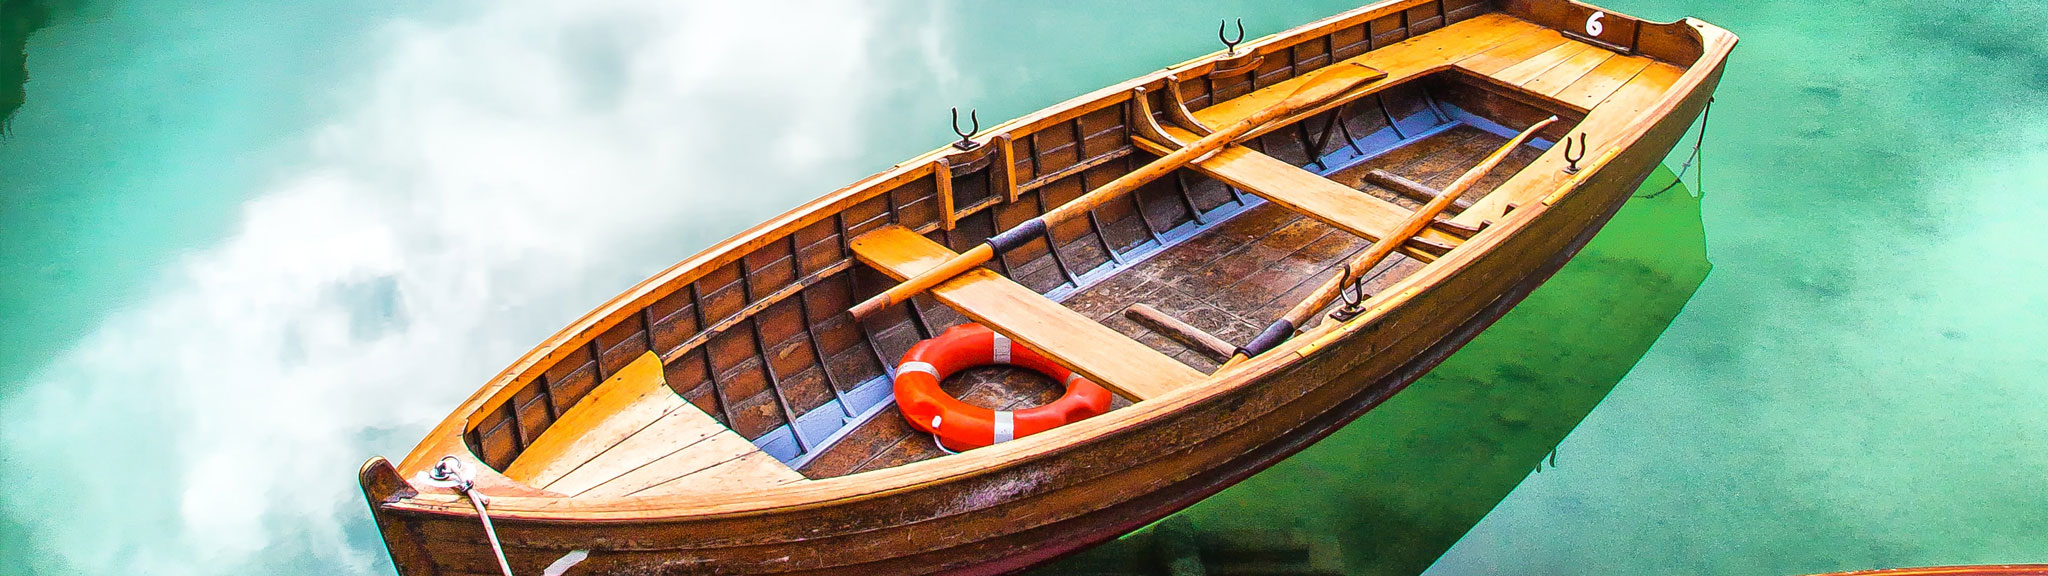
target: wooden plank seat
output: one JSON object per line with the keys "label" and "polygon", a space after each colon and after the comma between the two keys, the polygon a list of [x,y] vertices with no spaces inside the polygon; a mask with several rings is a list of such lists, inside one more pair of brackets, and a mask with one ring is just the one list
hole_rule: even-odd
{"label": "wooden plank seat", "polygon": [[[1128,337],[1067,308],[1026,287],[986,269],[977,268],[938,285],[929,293],[966,316],[1039,352],[1095,382],[1135,401],[1152,398],[1204,379],[1205,375]],[[909,229],[892,225],[859,236],[850,243],[854,254],[863,262],[900,281],[932,268],[957,254]]]}
{"label": "wooden plank seat", "polygon": [[[1412,211],[1243,146],[1233,145],[1189,166],[1201,173],[1357,236],[1376,241],[1397,229]],[[1403,254],[1428,262],[1460,243],[1463,239],[1434,229],[1425,229],[1424,233],[1404,244]],[[1171,151],[1163,144],[1140,137],[1134,139],[1140,147],[1154,153]],[[1184,143],[1197,136],[1177,127],[1164,127],[1165,134]]]}
{"label": "wooden plank seat", "polygon": [[570,496],[622,496],[715,490],[733,480],[756,486],[794,482],[805,478],[685,400],[666,385],[661,359],[650,351],[624,367],[567,410],[504,471],[504,476],[532,487]]}

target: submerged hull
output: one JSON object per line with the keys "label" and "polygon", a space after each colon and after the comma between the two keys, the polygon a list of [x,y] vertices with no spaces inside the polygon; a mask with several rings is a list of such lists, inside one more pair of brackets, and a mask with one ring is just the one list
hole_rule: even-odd
{"label": "submerged hull", "polygon": [[[1734,37],[1698,22],[1658,25],[1594,11],[1609,29],[1630,28],[1621,49],[1665,59],[1693,58],[1666,91],[1622,111],[1580,110],[1580,130],[1604,137],[1568,176],[1557,171],[1563,159],[1548,152],[1463,214],[1489,226],[1386,290],[1360,319],[1310,330],[1291,343],[1188,389],[1123,406],[1110,414],[986,449],[842,476],[777,481],[773,486],[695,486],[681,492],[598,498],[558,493],[495,473],[522,456],[492,449],[491,416],[505,403],[515,445],[533,446],[547,424],[524,429],[519,382],[557,382],[539,376],[586,348],[596,375],[604,375],[624,319],[638,319],[644,351],[660,350],[656,304],[683,282],[699,310],[710,301],[697,287],[707,263],[744,261],[723,253],[758,249],[780,230],[790,234],[790,260],[805,257],[796,234],[832,211],[841,244],[854,235],[841,214],[870,191],[841,191],[720,246],[606,305],[493,381],[399,465],[372,459],[361,474],[367,498],[401,574],[495,574],[498,565],[473,509],[458,493],[423,486],[418,477],[445,454],[475,462],[509,566],[517,574],[820,573],[869,574],[997,574],[1021,570],[1131,531],[1204,498],[1312,444],[1403,389],[1504,314],[1573,256],[1655,169],[1708,102]],[[1559,2],[1406,2],[1381,3],[1260,41],[1262,47],[1322,40],[1326,65],[1348,29],[1361,32],[1370,55],[1381,23],[1397,17],[1402,37],[1469,32],[1448,25],[1505,11],[1521,21],[1576,21],[1589,7]],[[1133,88],[1167,85],[1164,73],[1126,83],[1005,126],[1013,128],[1080,118]],[[1085,188],[1091,168],[1041,171],[1037,138],[1031,140],[1032,179],[1019,178],[1011,140],[997,136],[1007,169],[981,177],[1008,180],[1013,202],[1019,182],[1078,177]],[[717,361],[706,358],[714,400],[697,403],[737,432],[748,427],[727,408]],[[1168,70],[1213,76],[1233,65],[1263,66],[1221,54]],[[955,206],[949,177],[938,185],[943,215],[929,233],[953,238]],[[915,169],[897,169],[856,186],[909,182]],[[797,445],[806,440],[787,399],[777,398]],[[842,260],[809,276],[851,273],[858,265],[842,250]],[[822,365],[829,336],[807,326]],[[706,327],[701,335],[674,349],[715,341],[722,329]],[[1206,97],[1212,107],[1232,97],[1212,83]],[[1504,108],[1484,111],[1506,124],[1520,113]],[[1540,101],[1534,107],[1572,112],[1569,102]],[[1661,47],[1689,33],[1699,47]],[[1077,152],[1090,141],[1075,119]],[[689,355],[662,358],[670,372]],[[559,417],[550,391],[544,413]],[[1436,13],[1433,27],[1414,14]],[[747,439],[768,446],[771,433]],[[772,385],[778,372],[761,361]],[[741,295],[769,292],[745,286]],[[1001,205],[1001,193],[982,203]]]}

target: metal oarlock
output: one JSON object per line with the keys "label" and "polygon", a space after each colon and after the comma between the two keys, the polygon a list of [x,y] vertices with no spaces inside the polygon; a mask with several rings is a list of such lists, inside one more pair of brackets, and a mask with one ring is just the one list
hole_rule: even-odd
{"label": "metal oarlock", "polygon": [[963,151],[974,150],[983,144],[975,142],[971,139],[979,133],[978,110],[971,110],[969,115],[973,126],[970,130],[962,131],[958,123],[958,111],[956,106],[952,111],[952,117],[953,131],[960,136],[961,140],[952,145],[956,148]]}
{"label": "metal oarlock", "polygon": [[1347,286],[1340,286],[1338,296],[1344,304],[1331,312],[1329,316],[1334,320],[1341,322],[1346,322],[1365,312],[1365,302],[1368,297],[1364,289],[1365,279],[1362,274],[1354,277],[1348,261],[1344,265],[1344,276],[1351,279]]}
{"label": "metal oarlock", "polygon": [[1564,140],[1565,147],[1564,156],[1568,162],[1568,166],[1564,171],[1568,174],[1577,174],[1580,170],[1577,165],[1579,161],[1583,160],[1587,147],[1585,143],[1585,132],[1578,133],[1578,139],[1575,156],[1573,142],[1569,134]]}
{"label": "metal oarlock", "polygon": [[1227,46],[1227,56],[1236,56],[1236,47],[1244,41],[1246,36],[1245,29],[1242,23],[1242,18],[1236,19],[1237,31],[1237,36],[1235,40],[1231,39],[1225,34],[1229,23],[1227,20],[1219,22],[1218,38]]}

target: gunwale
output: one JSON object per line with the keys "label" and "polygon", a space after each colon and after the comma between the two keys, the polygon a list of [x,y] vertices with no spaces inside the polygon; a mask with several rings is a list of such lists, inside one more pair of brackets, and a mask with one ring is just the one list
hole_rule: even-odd
{"label": "gunwale", "polygon": [[[711,519],[776,513],[881,497],[1003,470],[1104,440],[1117,433],[1274,375],[1333,342],[1357,334],[1428,289],[1451,279],[1528,225],[1571,190],[1581,186],[1647,132],[1713,73],[1735,43],[1733,35],[1696,19],[1682,20],[1702,45],[1702,55],[1653,104],[1623,112],[1594,110],[1594,114],[1628,119],[1598,141],[1599,153],[1576,175],[1559,177],[1560,170],[1523,170],[1500,188],[1517,192],[1521,208],[1503,215],[1506,200],[1479,203],[1459,217],[1469,222],[1497,218],[1491,226],[1432,265],[1397,284],[1365,314],[1349,322],[1326,324],[1232,370],[1098,418],[978,451],[974,458],[945,458],[844,477],[805,481],[761,493],[687,494],[615,499],[574,499],[519,490],[515,483],[480,482],[493,496],[493,516],[515,521],[640,522],[652,520]],[[643,307],[759,247],[829,217],[896,184],[930,173],[956,152],[942,147],[797,207],[688,258],[583,315],[486,384],[428,436],[399,468],[408,475],[424,469],[442,454],[468,452],[459,438],[486,406],[509,400],[513,385],[567,355]],[[987,138],[1069,119],[1124,102],[1135,89],[1165,81],[1169,76],[1202,74],[1223,63],[1220,52],[1098,90],[996,127]],[[1429,0],[1400,0],[1367,6],[1250,42],[1240,50],[1259,50],[1425,4]],[[382,505],[393,510],[438,515],[469,515],[471,508],[452,493],[428,490],[413,497]],[[1547,153],[1530,167],[1557,166],[1563,159]]]}

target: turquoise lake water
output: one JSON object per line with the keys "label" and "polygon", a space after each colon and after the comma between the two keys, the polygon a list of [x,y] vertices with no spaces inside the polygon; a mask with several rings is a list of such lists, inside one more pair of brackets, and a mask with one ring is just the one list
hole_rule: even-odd
{"label": "turquoise lake water", "polygon": [[[1008,118],[1215,49],[1215,20],[1241,16],[1256,36],[1356,6],[1336,1],[791,2],[772,6],[644,1],[164,2],[0,0],[0,52],[25,49],[27,78],[0,142],[0,511],[0,574],[383,574],[390,568],[353,478],[369,454],[401,455],[457,402],[532,344],[620,289],[752,223],[949,140],[946,107],[978,107],[984,119]],[[1482,338],[1423,385],[1306,453],[1181,515],[1206,530],[1292,525],[1345,539],[1346,563],[1356,573],[1779,574],[1943,563],[2048,562],[2048,244],[2039,233],[2048,202],[2048,4],[2006,3],[1614,1],[1603,6],[1650,19],[1698,16],[1743,35],[1714,106],[1702,198],[1634,205],[1636,233],[1602,236],[1614,251],[1531,297],[1544,305]],[[1700,223],[1711,270],[1686,302],[1682,282],[1599,285],[1601,262],[1650,261],[1696,271]],[[1605,342],[1597,310],[1636,293],[1630,311],[1674,316],[1653,344],[1636,323]],[[1503,384],[1564,385],[1556,413],[1533,412]],[[1368,448],[1441,445],[1442,460],[1391,462]],[[1429,426],[1464,417],[1500,424],[1466,436],[1436,435]],[[1647,250],[1634,234],[1676,242],[1669,253]],[[0,114],[13,108],[14,85],[0,85]],[[1458,448],[1484,440],[1502,447],[1479,456]],[[0,81],[21,65],[0,58]]]}

